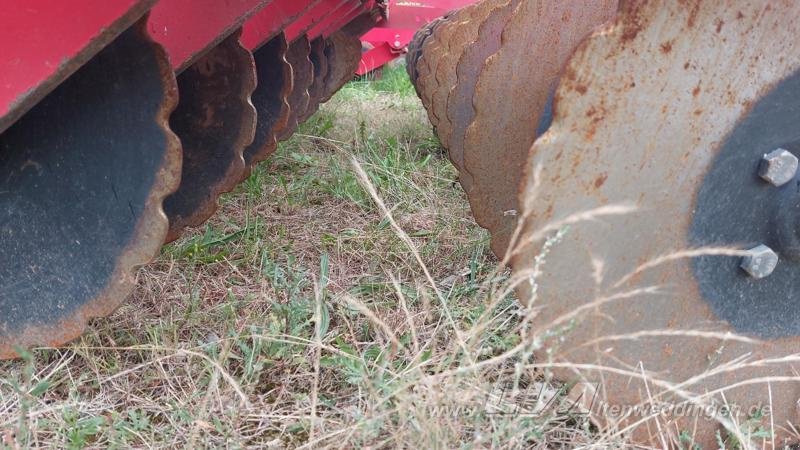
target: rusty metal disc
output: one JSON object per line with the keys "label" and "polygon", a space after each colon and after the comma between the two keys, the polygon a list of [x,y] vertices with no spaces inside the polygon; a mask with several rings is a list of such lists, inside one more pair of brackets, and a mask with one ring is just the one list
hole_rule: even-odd
{"label": "rusty metal disc", "polygon": [[434,20],[429,23],[415,34],[414,39],[409,45],[409,51],[407,55],[407,71],[418,95],[420,97],[419,74],[419,67],[423,54],[423,49],[425,45],[439,26],[447,21],[453,13],[452,12]]}
{"label": "rusty metal disc", "polygon": [[424,43],[442,20],[444,18],[436,18],[419,29],[415,34],[408,46],[408,50],[406,56],[406,70],[413,85],[417,83],[417,71],[416,67],[419,59],[421,56],[421,50]]}
{"label": "rusty metal disc", "polygon": [[[464,138],[466,130],[474,118],[474,108],[472,100],[478,77],[487,59],[501,48],[500,36],[511,16],[518,1],[505,1],[493,9],[479,27],[477,39],[465,48],[460,57],[456,67],[456,84],[450,87],[450,93],[448,97],[447,114],[448,121],[451,125],[448,153],[450,159],[457,168],[463,168],[463,152]],[[469,193],[472,181],[470,176],[464,169],[459,172],[459,181],[465,191]]]}
{"label": "rusty metal disc", "polygon": [[329,69],[328,75],[326,79],[321,102],[326,102],[354,76],[361,58],[361,43],[358,37],[342,31],[337,31],[328,38],[328,47],[325,53],[328,55]]}
{"label": "rusty metal disc", "polygon": [[144,18],[114,40],[3,133],[0,138],[0,208],[3,212],[0,222],[0,358],[17,357],[15,347],[58,346],[80,335],[89,319],[108,315],[125,299],[134,283],[134,268],[149,261],[159,251],[169,226],[162,210],[162,199],[178,187],[181,157],[179,139],[169,130],[168,119],[178,100],[174,74],[164,50],[147,36]]}
{"label": "rusty metal disc", "polygon": [[487,60],[478,77],[473,96],[474,118],[466,130],[463,147],[463,165],[472,181],[471,189],[468,194],[474,217],[481,226],[488,229],[492,236],[492,249],[498,257],[504,258],[510,236],[516,227],[517,195],[529,149],[535,140],[548,98],[565,63],[576,47],[592,30],[613,18],[617,9],[617,0],[574,0],[559,2],[548,0],[522,0],[502,32],[500,49]]}
{"label": "rusty metal disc", "polygon": [[242,178],[248,176],[253,167],[273,154],[277,148],[277,135],[287,126],[290,113],[288,98],[293,89],[291,65],[286,60],[288,45],[285,34],[281,33],[261,47],[253,54],[255,62],[258,81],[257,86],[251,97],[251,101],[257,111],[257,120],[255,134],[253,141],[244,151],[243,155],[247,169]]}
{"label": "rusty metal disc", "polygon": [[180,188],[165,200],[164,209],[170,223],[167,243],[177,239],[186,227],[198,226],[211,217],[217,208],[217,202],[220,195],[233,189],[241,179],[245,170],[243,151],[253,140],[256,122],[256,112],[249,99],[256,86],[255,65],[252,54],[239,43],[241,28],[204,55],[179,75],[177,79],[181,101],[170,119],[171,127],[181,140],[183,149],[183,162]]}
{"label": "rusty metal disc", "polygon": [[313,67],[313,82],[309,88],[309,105],[298,119],[298,123],[303,123],[318,110],[322,96],[328,71],[328,61],[325,54],[326,43],[323,38],[318,38],[311,42],[311,52],[310,57]]}
{"label": "rusty metal disc", "polygon": [[[556,94],[552,126],[533,146],[520,201],[524,205],[525,235],[513,262],[519,277],[533,276],[536,296],[523,298],[536,313],[532,328],[543,344],[537,360],[561,380],[574,380],[576,369],[585,380],[600,387],[595,405],[628,408],[629,416],[598,412],[606,425],[630,426],[634,441],[661,447],[677,443],[682,432],[706,448],[716,448],[716,433],[732,447],[730,424],[721,430],[728,414],[738,423],[740,435],[763,428],[754,445],[760,448],[782,448],[784,443],[797,442],[800,336],[797,318],[800,267],[782,230],[796,234],[798,177],[778,188],[758,177],[762,156],[780,147],[800,155],[796,128],[800,115],[800,48],[794,43],[800,29],[800,3],[735,0],[723,3],[693,2],[623,2],[617,21],[582,44],[567,66]],[[723,248],[747,249],[758,244],[770,245],[780,258],[773,274],[755,279],[739,267],[749,261]],[[548,246],[545,263],[533,271],[544,240],[558,229],[563,234]],[[630,406],[661,404],[652,416]],[[716,420],[687,406],[704,405]],[[689,248],[705,256],[679,253]]]}
{"label": "rusty metal disc", "polygon": [[289,45],[286,59],[292,67],[293,85],[293,89],[288,99],[290,107],[290,113],[287,125],[278,136],[278,140],[281,141],[288,139],[297,129],[299,117],[308,109],[310,98],[309,89],[314,80],[314,67],[310,59],[311,47],[308,39],[305,35],[300,37]]}
{"label": "rusty metal disc", "polygon": [[417,62],[416,68],[417,72],[417,82],[419,97],[428,114],[429,120],[438,134],[438,117],[432,112],[432,98],[434,93],[440,88],[435,77],[436,69],[446,51],[444,38],[448,37],[452,28],[458,25],[458,20],[459,14],[457,11],[441,21],[422,45],[421,55]]}
{"label": "rusty metal disc", "polygon": [[[447,116],[447,105],[451,89],[457,82],[456,68],[462,54],[477,39],[480,26],[496,8],[502,5],[506,0],[486,0],[468,6],[456,12],[451,20],[456,23],[450,27],[443,28],[438,39],[443,41],[444,52],[435,69],[434,77],[437,88],[432,94],[429,112],[433,114],[436,119],[438,136],[444,148],[449,148],[449,142],[452,131],[452,125]],[[459,171],[465,170],[460,160],[452,159]]]}

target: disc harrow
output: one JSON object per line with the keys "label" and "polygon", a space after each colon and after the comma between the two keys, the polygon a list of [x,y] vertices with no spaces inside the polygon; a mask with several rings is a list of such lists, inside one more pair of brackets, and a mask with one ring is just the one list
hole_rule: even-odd
{"label": "disc harrow", "polygon": [[[233,189],[257,165],[276,150],[278,138],[287,139],[297,127],[354,74],[360,52],[357,36],[385,16],[384,2],[371,0],[242,0],[238,2],[126,0],[99,4],[91,0],[76,0],[68,5],[56,3],[47,8],[9,8],[0,20],[0,39],[8,49],[0,61],[7,62],[0,77],[0,212],[0,359],[16,357],[19,348],[62,345],[82,333],[89,319],[108,315],[123,301],[133,286],[135,268],[150,261],[164,243],[179,238],[186,228],[199,226],[215,213],[220,195]],[[53,29],[53,45],[44,38],[21,40],[20,22],[34,30]],[[83,14],[79,24],[63,21],[69,11]],[[325,47],[336,49],[326,56]]]}
{"label": "disc harrow", "polygon": [[[434,32],[422,29],[409,54],[409,72],[434,126],[458,171],[477,221],[491,232],[494,253],[511,260],[519,299],[530,309],[537,364],[570,385],[579,369],[585,406],[603,429],[630,432],[634,443],[661,447],[698,444],[704,447],[752,439],[752,426],[764,429],[757,441],[770,449],[798,443],[798,417],[800,327],[796,318],[798,254],[797,217],[800,144],[796,137],[800,83],[800,55],[791,40],[797,31],[800,7],[792,3],[766,4],[735,0],[722,5],[696,1],[538,1],[485,2],[481,4],[491,12],[459,19],[459,12]],[[644,416],[636,413],[656,404],[661,412]],[[633,413],[609,415],[608,407]]]}
{"label": "disc harrow", "polygon": [[[572,58],[556,95],[555,116],[551,130],[533,146],[528,167],[548,167],[541,185],[528,176],[520,200],[527,206],[525,229],[529,237],[548,223],[581,211],[624,204],[633,206],[629,213],[605,217],[606,227],[577,222],[548,256],[549,271],[538,279],[538,302],[545,301],[535,323],[543,330],[558,317],[580,309],[588,299],[603,295],[610,299],[591,314],[576,316],[581,325],[562,336],[553,357],[620,371],[586,371],[589,379],[605,378],[605,399],[612,404],[635,405],[644,391],[665,401],[705,405],[737,405],[732,417],[712,417],[729,428],[722,435],[737,433],[730,420],[746,421],[766,406],[770,411],[760,425],[771,427],[770,446],[781,447],[785,439],[796,440],[798,384],[796,355],[800,346],[794,304],[797,265],[786,256],[777,234],[782,209],[792,202],[794,187],[779,189],[756,176],[762,156],[777,147],[794,148],[800,73],[800,54],[790,39],[797,31],[800,6],[787,2],[778,7],[737,0],[723,6],[695,2],[689,8],[675,4],[625,4],[615,25],[589,39]],[[774,274],[758,280],[739,268],[746,262],[739,253],[759,244],[769,245],[783,255]],[[668,413],[660,419],[674,424],[673,431],[697,426],[700,445],[713,445],[718,423]],[[519,271],[529,271],[540,244],[530,243],[514,258]],[[619,339],[601,353],[586,345],[623,332],[648,337]],[[602,285],[591,279],[590,259],[606,261]],[[658,433],[635,427],[639,439],[650,440]],[[669,256],[684,249],[696,249],[697,255]],[[625,372],[631,370],[650,375],[647,380]],[[570,278],[557,275],[568,263]],[[565,179],[574,189],[562,188]]]}

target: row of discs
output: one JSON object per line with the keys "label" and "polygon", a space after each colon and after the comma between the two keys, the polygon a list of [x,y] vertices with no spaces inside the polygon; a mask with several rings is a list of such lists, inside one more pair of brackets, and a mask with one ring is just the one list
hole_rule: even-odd
{"label": "row of discs", "polygon": [[[476,220],[492,233],[492,248],[499,257],[503,257],[516,224],[518,211],[516,193],[523,175],[524,160],[537,135],[540,120],[545,114],[547,101],[562,67],[579,42],[595,28],[609,20],[616,10],[617,0],[556,2],[536,0],[483,0],[452,13],[421,31],[410,48],[415,85],[442,144],[459,173],[460,181],[469,198]],[[417,40],[422,42],[417,56]],[[516,101],[500,101],[512,98]]]}
{"label": "row of discs", "polygon": [[311,41],[304,35],[289,43],[282,32],[251,54],[242,46],[237,33],[228,38],[179,75],[178,80],[181,93],[181,103],[171,118],[171,126],[182,140],[184,148],[184,159],[180,188],[165,200],[165,208],[170,224],[167,242],[177,239],[186,227],[196,227],[210,218],[216,210],[219,195],[230,191],[249,175],[254,165],[268,158],[277,148],[278,142],[288,139],[302,122],[306,120],[346,82],[357,67],[360,43],[356,36],[339,30],[328,38],[317,38]]}
{"label": "row of discs", "polygon": [[[412,55],[412,79],[441,141],[457,169],[477,222],[491,232],[493,251],[513,267],[519,298],[531,310],[534,335],[543,343],[533,366],[548,369],[557,377],[595,391],[583,393],[607,434],[632,435],[635,442],[656,447],[710,447],[759,437],[758,445],[769,449],[799,442],[797,400],[800,396],[800,342],[791,317],[800,284],[797,262],[782,259],[773,279],[753,280],[740,269],[738,251],[756,227],[731,225],[732,220],[750,220],[765,228],[779,219],[749,212],[765,203],[732,201],[746,188],[769,196],[755,175],[760,157],[779,146],[795,150],[794,126],[800,115],[795,102],[800,86],[800,54],[792,42],[800,23],[800,4],[734,1],[714,5],[700,1],[532,0],[485,0],[456,12],[423,32]],[[592,408],[606,406],[625,412],[616,416]],[[797,182],[775,194],[789,199]],[[735,239],[722,234],[733,228]]]}
{"label": "row of discs", "polygon": [[0,229],[0,243],[4,255],[0,279],[0,359],[17,357],[17,347],[58,346],[80,335],[91,318],[106,316],[122,303],[134,286],[134,269],[154,258],[163,244],[179,238],[186,228],[200,226],[216,212],[220,195],[231,190],[248,176],[254,166],[275,152],[278,142],[289,138],[299,126],[352,77],[358,67],[361,47],[359,38],[375,21],[370,17],[356,20],[333,34],[309,40],[305,35],[289,41],[282,31],[252,52],[242,44],[240,28],[195,58],[182,72],[176,75],[163,48],[149,36],[146,16],[133,24],[0,137],[0,168],[6,175],[1,202],[7,215]]}

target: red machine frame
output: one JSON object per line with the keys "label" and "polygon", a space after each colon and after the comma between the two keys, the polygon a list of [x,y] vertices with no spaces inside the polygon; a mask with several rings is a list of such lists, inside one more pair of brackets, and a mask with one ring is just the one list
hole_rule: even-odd
{"label": "red machine frame", "polygon": [[362,41],[369,49],[364,53],[357,75],[364,75],[377,69],[406,53],[408,46],[417,30],[434,20],[452,11],[476,2],[476,0],[428,0],[418,1],[390,0],[388,19],[382,22],[362,36]]}

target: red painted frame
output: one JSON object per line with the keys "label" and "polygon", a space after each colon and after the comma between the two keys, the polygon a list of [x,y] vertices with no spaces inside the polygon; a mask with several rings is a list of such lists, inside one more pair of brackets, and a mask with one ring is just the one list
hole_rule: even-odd
{"label": "red painted frame", "polygon": [[292,42],[301,36],[307,33],[313,28],[328,17],[336,12],[336,10],[352,0],[323,0],[300,18],[285,28],[286,37],[289,42]]}
{"label": "red painted frame", "polygon": [[373,48],[364,53],[357,75],[364,75],[405,54],[408,46],[417,31],[425,25],[453,10],[458,9],[476,2],[478,0],[423,0],[411,2],[404,0],[390,0],[388,19],[363,35],[361,40]]}
{"label": "red painted frame", "polygon": [[62,1],[40,0],[11,0],[12,5],[4,4],[0,11],[0,99],[0,133],[4,130],[110,42],[142,16],[154,4],[155,0],[78,0]]}
{"label": "red painted frame", "polygon": [[282,30],[293,40],[305,34],[311,38],[326,37],[375,5],[375,0],[79,0],[62,1],[41,0],[8,0],[14,4],[0,9],[0,134],[58,85],[132,24],[150,10],[148,29],[152,37],[166,48],[176,72],[180,72],[205,52],[237,29],[243,27],[242,43],[254,51]]}
{"label": "red painted frame", "polygon": [[269,4],[272,0],[228,0],[224,1],[214,0],[161,0],[152,10],[148,25],[152,37],[164,45],[169,54],[173,66],[178,73],[190,65],[193,61],[241,26],[250,17]]}

